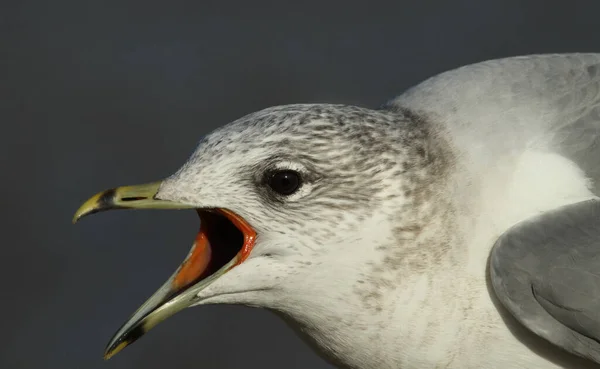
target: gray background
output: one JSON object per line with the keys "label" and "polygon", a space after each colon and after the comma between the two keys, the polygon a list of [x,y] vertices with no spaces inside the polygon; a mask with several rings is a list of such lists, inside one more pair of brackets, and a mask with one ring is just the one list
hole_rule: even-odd
{"label": "gray background", "polygon": [[192,212],[119,212],[99,214],[72,227],[69,220],[81,201],[99,190],[118,185],[148,182],[168,175],[184,162],[202,135],[242,115],[272,105],[302,102],[336,102],[375,107],[428,76],[468,63],[504,56],[547,52],[600,51],[599,1],[397,1],[386,3],[339,1],[333,5],[303,1],[262,3],[255,2],[160,1],[4,0],[0,6],[0,85],[1,159],[2,301],[0,308],[0,368],[328,368],[277,318],[264,311],[241,307],[217,306],[188,309],[171,318],[108,362],[101,360],[105,343],[126,318],[169,276],[188,251],[197,230],[197,216]]}

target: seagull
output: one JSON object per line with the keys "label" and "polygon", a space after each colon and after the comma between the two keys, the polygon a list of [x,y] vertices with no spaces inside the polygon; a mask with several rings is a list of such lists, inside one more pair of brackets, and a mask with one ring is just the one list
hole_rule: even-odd
{"label": "seagull", "polygon": [[199,231],[188,256],[164,284],[120,327],[104,351],[108,359],[170,316],[187,307],[211,304],[239,304],[267,309],[285,320],[323,359],[340,368],[364,369],[487,368],[600,368],[600,58],[600,54],[573,53],[508,57],[468,65],[433,76],[375,109],[337,104],[295,104],[271,107],[247,115],[206,135],[180,170],[160,181],[105,190],[88,199],[75,214],[74,222],[88,214],[113,209],[194,209],[200,217]]}

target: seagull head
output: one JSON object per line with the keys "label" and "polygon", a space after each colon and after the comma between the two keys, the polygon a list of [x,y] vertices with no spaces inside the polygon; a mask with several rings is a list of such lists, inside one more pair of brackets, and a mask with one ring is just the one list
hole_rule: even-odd
{"label": "seagull head", "polygon": [[[306,300],[326,301],[328,297],[344,300],[361,278],[359,272],[369,249],[391,238],[389,220],[393,207],[403,206],[404,193],[411,190],[411,183],[398,182],[393,175],[407,172],[424,158],[418,146],[390,144],[411,139],[398,134],[398,126],[405,117],[395,113],[342,105],[290,105],[274,107],[250,114],[205,136],[187,162],[174,174],[154,183],[119,187],[98,193],[83,204],[75,215],[74,222],[87,214],[114,209],[194,209],[200,217],[199,231],[189,254],[171,276],[118,330],[106,348],[105,358],[109,358],[142,336],[157,324],[181,310],[194,305],[224,303],[241,304],[285,311],[309,308],[293,297],[299,294],[311,295]],[[409,162],[406,157],[418,158]]]}

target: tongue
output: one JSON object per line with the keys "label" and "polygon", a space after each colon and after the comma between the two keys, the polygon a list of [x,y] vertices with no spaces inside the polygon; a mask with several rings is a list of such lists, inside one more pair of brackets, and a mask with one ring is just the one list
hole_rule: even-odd
{"label": "tongue", "polygon": [[200,230],[196,237],[194,244],[189,255],[182,264],[180,269],[172,282],[172,286],[175,291],[178,291],[188,286],[199,279],[205,272],[208,268],[209,263],[211,259],[212,251],[210,243],[207,236],[205,222],[201,222]]}

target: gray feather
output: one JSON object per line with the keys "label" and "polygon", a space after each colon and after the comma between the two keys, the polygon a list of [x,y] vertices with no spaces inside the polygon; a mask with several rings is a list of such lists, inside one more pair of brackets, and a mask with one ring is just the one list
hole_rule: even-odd
{"label": "gray feather", "polygon": [[[491,160],[532,147],[551,151],[564,156],[576,163],[591,180],[594,193],[600,195],[600,92],[600,54],[560,54],[516,57],[489,61],[463,67],[435,76],[412,88],[386,105],[387,109],[408,109],[423,115],[431,116],[447,129],[456,144],[467,151],[473,141],[487,144],[486,154]],[[467,156],[480,154],[466,152]]]}
{"label": "gray feather", "polygon": [[533,332],[553,343],[575,354],[600,362],[600,200],[591,200],[565,206],[512,227],[499,238],[492,251],[490,259],[490,272],[492,284],[497,297],[516,319]]}

